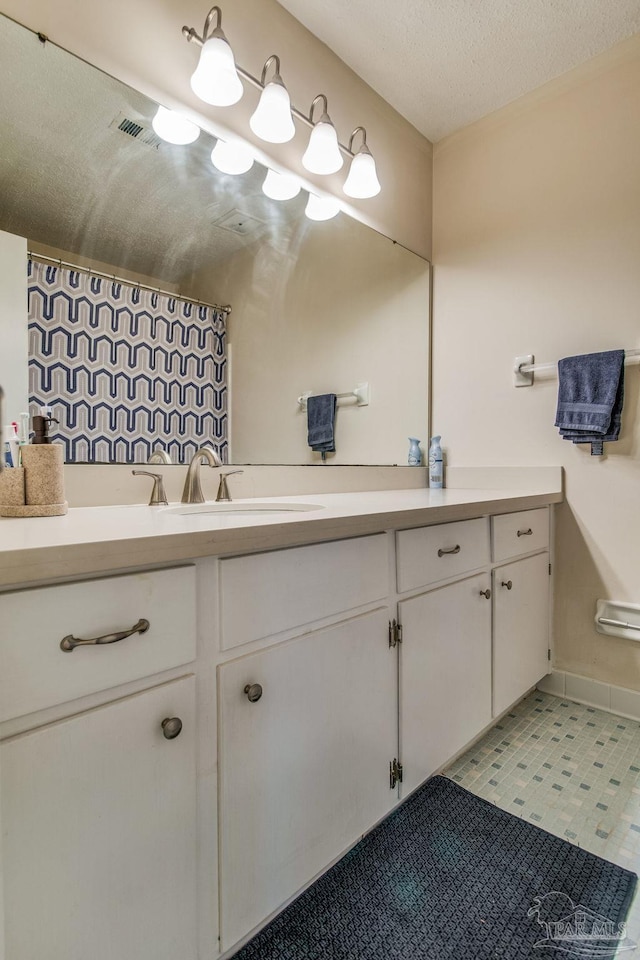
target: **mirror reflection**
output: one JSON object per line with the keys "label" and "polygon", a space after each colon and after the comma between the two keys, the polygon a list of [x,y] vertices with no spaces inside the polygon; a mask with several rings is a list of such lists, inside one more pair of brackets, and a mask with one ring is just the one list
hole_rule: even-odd
{"label": "mirror reflection", "polygon": [[[426,437],[428,418],[428,344],[429,264],[343,213],[331,220],[316,223],[304,216],[308,193],[281,202],[267,198],[262,188],[267,172],[259,163],[238,177],[218,172],[209,159],[216,139],[202,133],[196,142],[181,147],[160,141],[151,124],[158,106],[130,88],[0,16],[0,231],[22,239],[29,252],[29,357],[21,354],[23,340],[3,335],[0,382],[11,379],[11,368],[29,363],[31,408],[50,403],[70,460],[145,462],[152,453],[183,463],[198,445],[212,443],[229,463],[320,463],[320,454],[308,446],[306,395],[341,393],[335,423],[335,453],[327,454],[327,462],[351,464],[406,463],[408,436]],[[353,391],[367,384],[366,402]],[[27,324],[27,315],[10,319],[13,324]],[[10,420],[21,410],[6,410]]]}

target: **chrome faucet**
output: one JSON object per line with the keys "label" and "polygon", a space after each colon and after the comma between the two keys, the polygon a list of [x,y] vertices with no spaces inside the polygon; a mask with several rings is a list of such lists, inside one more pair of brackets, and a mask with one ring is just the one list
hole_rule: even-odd
{"label": "chrome faucet", "polygon": [[216,451],[211,447],[202,447],[196,451],[189,466],[182,495],[181,502],[189,504],[205,502],[201,486],[200,475],[200,468],[201,464],[205,459],[210,467],[219,467],[223,466],[222,462]]}

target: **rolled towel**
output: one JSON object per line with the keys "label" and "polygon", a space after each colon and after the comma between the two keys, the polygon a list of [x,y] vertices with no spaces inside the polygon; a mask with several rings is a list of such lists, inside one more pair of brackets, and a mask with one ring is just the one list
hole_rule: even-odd
{"label": "rolled towel", "polygon": [[624,349],[599,353],[565,358],[559,361],[558,368],[559,382],[557,410],[555,424],[559,429],[562,437],[575,443],[591,443],[591,455],[602,455],[603,443],[617,440],[619,436],[624,396]]}
{"label": "rolled towel", "polygon": [[326,453],[335,451],[335,420],[337,404],[336,394],[326,394],[307,397],[308,443],[312,450],[323,453],[323,460]]}

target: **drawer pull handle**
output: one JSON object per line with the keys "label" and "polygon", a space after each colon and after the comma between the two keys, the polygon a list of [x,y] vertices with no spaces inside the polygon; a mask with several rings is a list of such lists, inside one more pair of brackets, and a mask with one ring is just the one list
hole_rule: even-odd
{"label": "drawer pull handle", "polygon": [[507,588],[507,590],[511,590],[513,585],[512,580],[507,580],[509,581],[502,581],[501,584],[502,586]]}
{"label": "drawer pull handle", "polygon": [[517,531],[517,535],[518,537],[525,536],[529,536],[533,534],[533,532],[531,528],[529,528],[525,530],[519,530]]}
{"label": "drawer pull handle", "polygon": [[442,558],[441,557],[445,555],[451,555],[458,554],[461,549],[459,544],[452,548],[442,549],[438,549],[438,557]]}
{"label": "drawer pull handle", "polygon": [[244,687],[244,691],[249,701],[253,703],[258,701],[262,697],[263,689],[261,685],[257,683],[251,683],[253,684],[248,684]]}
{"label": "drawer pull handle", "polygon": [[175,739],[182,732],[182,721],[176,717],[171,718],[165,718],[161,724],[163,735],[167,740]]}
{"label": "drawer pull handle", "polygon": [[137,633],[145,633],[149,628],[150,624],[148,620],[144,619],[140,619],[131,629],[95,638],[87,639],[80,639],[70,635],[65,636],[60,643],[60,648],[65,652],[72,652],[77,646],[110,644],[124,639]]}
{"label": "drawer pull handle", "polygon": [[480,590],[480,595],[485,597],[488,601],[491,597],[491,591],[488,587],[486,590]]}

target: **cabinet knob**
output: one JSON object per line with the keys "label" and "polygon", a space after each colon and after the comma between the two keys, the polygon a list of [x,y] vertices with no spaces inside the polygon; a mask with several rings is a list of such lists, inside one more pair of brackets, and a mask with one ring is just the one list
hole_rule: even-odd
{"label": "cabinet knob", "polygon": [[486,590],[480,590],[480,595],[485,597],[488,601],[491,597],[491,591],[488,587]]}
{"label": "cabinet knob", "polygon": [[512,581],[510,580],[506,580],[508,581],[502,581],[501,584],[502,586],[507,588],[507,590],[511,590],[513,585]]}
{"label": "cabinet knob", "polygon": [[182,721],[176,717],[171,718],[165,718],[161,724],[164,737],[169,740],[176,738],[182,732]]}
{"label": "cabinet knob", "polygon": [[257,683],[253,683],[251,684],[247,684],[244,688],[244,692],[251,703],[256,702],[262,697],[263,689],[261,685]]}
{"label": "cabinet knob", "polygon": [[533,535],[533,532],[531,528],[527,528],[526,530],[518,530],[517,533],[517,537],[519,538],[523,536],[529,536]]}

